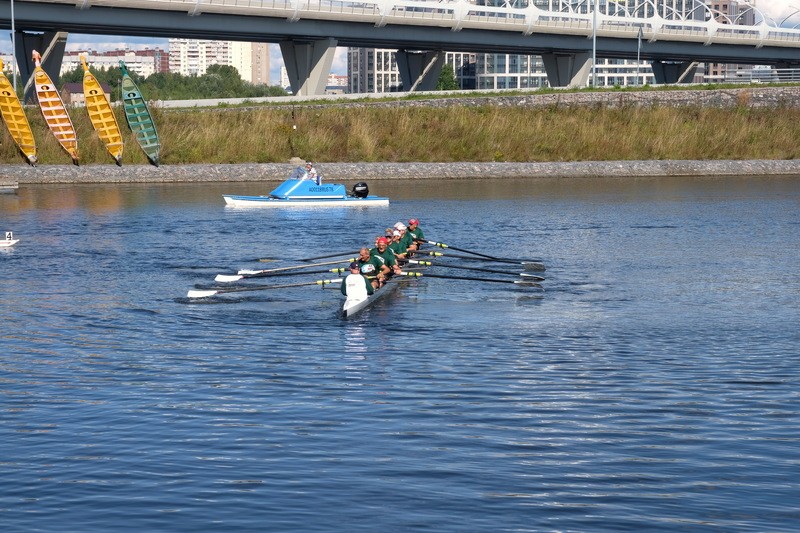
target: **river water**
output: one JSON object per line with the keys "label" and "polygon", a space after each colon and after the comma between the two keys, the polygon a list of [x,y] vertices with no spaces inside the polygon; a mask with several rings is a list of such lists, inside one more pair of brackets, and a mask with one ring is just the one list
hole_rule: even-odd
{"label": "river water", "polygon": [[[259,194],[271,185],[245,184],[30,186],[0,197],[0,230],[12,230],[21,243],[0,252],[0,521],[3,531],[519,532],[524,531],[795,531],[800,517],[800,178],[740,178],[372,182],[373,192],[393,198],[388,208],[309,210],[238,210],[224,207],[221,193]],[[359,248],[394,222],[420,216],[427,237],[463,248],[506,257],[542,259],[548,267],[543,291],[509,284],[430,278],[413,281],[353,321],[338,321],[339,291],[307,287],[258,291],[204,301],[185,298],[195,284],[211,284],[215,274],[294,263],[253,261],[265,257],[303,258]],[[439,268],[428,273],[515,279],[509,276]],[[463,261],[456,264],[520,272],[514,265]],[[309,274],[279,279],[288,284],[334,275]]]}

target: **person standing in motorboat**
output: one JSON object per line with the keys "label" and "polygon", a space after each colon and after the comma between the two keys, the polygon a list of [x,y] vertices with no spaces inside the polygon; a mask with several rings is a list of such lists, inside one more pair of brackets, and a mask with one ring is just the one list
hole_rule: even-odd
{"label": "person standing in motorboat", "polygon": [[349,265],[350,274],[342,280],[341,289],[342,294],[347,297],[347,301],[362,301],[374,293],[374,287],[368,278],[361,273],[361,269],[359,263],[355,261]]}

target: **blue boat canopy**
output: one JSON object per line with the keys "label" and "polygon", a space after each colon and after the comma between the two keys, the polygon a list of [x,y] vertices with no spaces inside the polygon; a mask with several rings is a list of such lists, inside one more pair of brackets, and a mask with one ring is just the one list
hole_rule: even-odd
{"label": "blue boat canopy", "polygon": [[340,184],[323,184],[311,179],[306,178],[307,175],[301,167],[294,171],[290,177],[279,186],[270,192],[270,197],[278,199],[341,199],[347,197],[347,192],[344,185]]}

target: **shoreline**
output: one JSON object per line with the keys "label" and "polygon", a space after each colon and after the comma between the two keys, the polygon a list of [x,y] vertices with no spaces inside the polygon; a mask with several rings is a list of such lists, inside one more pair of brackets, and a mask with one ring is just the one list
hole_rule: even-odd
{"label": "shoreline", "polygon": [[[710,160],[706,161],[676,160],[557,162],[525,162],[519,163],[497,162],[415,163],[334,163],[317,162],[316,165],[327,181],[378,180],[472,179],[602,178],[772,176],[800,177],[800,159],[794,160]],[[120,167],[112,165],[90,165],[78,167],[70,165],[0,165],[0,183],[17,183],[21,185],[55,184],[152,183],[242,182],[283,181],[300,162],[294,161],[285,163],[243,164],[203,164],[154,166],[148,165],[131,165]]]}

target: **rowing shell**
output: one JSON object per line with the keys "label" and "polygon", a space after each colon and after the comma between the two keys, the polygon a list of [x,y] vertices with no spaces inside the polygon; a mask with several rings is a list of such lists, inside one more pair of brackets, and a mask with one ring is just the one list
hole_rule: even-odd
{"label": "rowing shell", "polygon": [[397,279],[393,278],[384,284],[384,286],[376,290],[372,295],[368,295],[366,299],[353,301],[346,299],[340,314],[341,319],[347,319],[353,317],[372,306],[378,301],[384,298],[388,295],[395,292],[401,284],[407,282],[408,278]]}
{"label": "rowing shell", "polygon": [[158,166],[159,162],[160,142],[153,119],[148,107],[137,86],[130,76],[124,61],[119,62],[122,73],[122,92],[125,115],[129,126],[135,136],[137,142],[153,165]]}
{"label": "rowing shell", "polygon": [[37,151],[35,140],[30,125],[20,101],[11,83],[2,71],[4,65],[2,60],[0,60],[0,111],[11,135],[20,151],[25,157],[27,162],[33,166],[37,163],[36,151]]}
{"label": "rowing shell", "polygon": [[62,147],[70,156],[76,166],[79,162],[77,139],[75,129],[62,100],[51,79],[41,67],[41,56],[35,49],[32,54],[35,65],[34,74],[35,88],[39,105],[47,125]]}
{"label": "rowing shell", "polygon": [[121,160],[124,146],[122,136],[113,110],[100,84],[89,70],[85,56],[81,54],[80,59],[84,70],[83,83],[85,102],[91,123],[98,135],[105,145],[106,149],[114,159],[117,165],[121,167]]}

